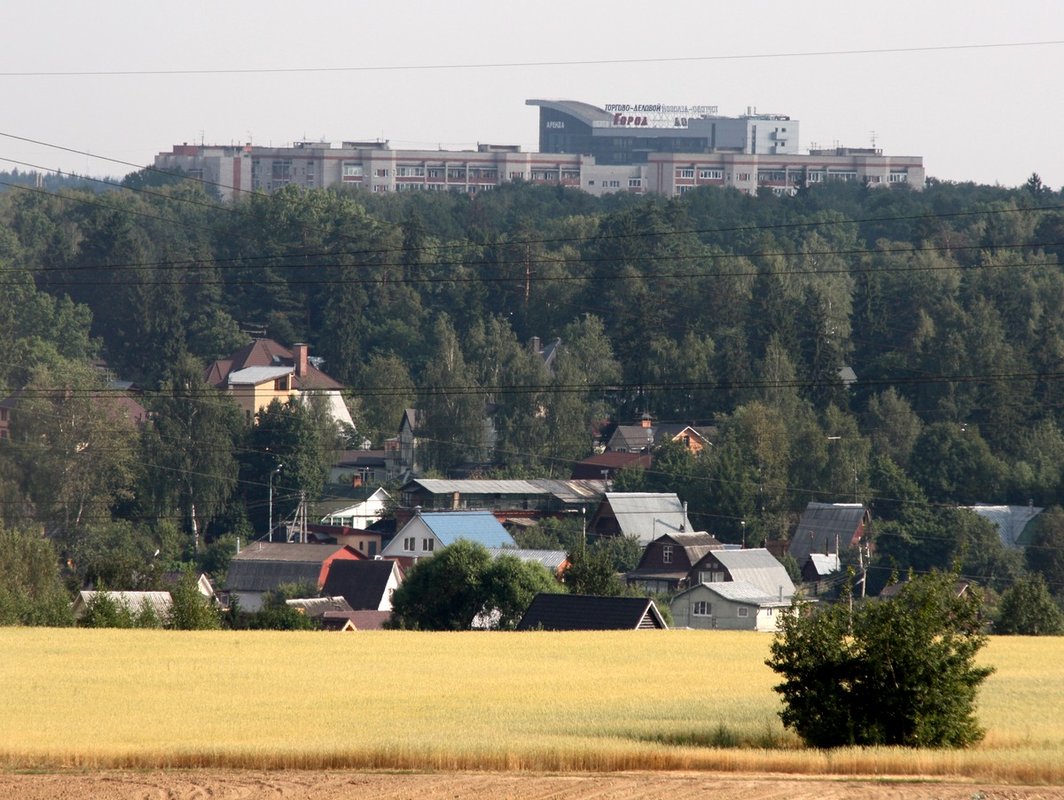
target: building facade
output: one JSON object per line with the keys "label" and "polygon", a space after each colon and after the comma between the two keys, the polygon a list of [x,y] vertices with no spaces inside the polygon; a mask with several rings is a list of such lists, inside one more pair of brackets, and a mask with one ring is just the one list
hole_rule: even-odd
{"label": "building facade", "polygon": [[474,193],[514,181],[579,188],[593,195],[621,192],[677,196],[700,186],[731,187],[752,195],[762,189],[781,194],[822,183],[856,181],[875,186],[908,185],[919,190],[926,180],[921,156],[885,156],[878,148],[837,148],[799,153],[799,123],[786,115],[749,113],[738,117],[721,117],[713,106],[672,106],[661,104],[611,104],[603,108],[576,101],[530,100],[526,104],[540,108],[539,152],[522,152],[520,146],[481,144],[474,150],[393,150],[387,141],[298,142],[286,147],[181,144],[155,157],[154,168],[165,171],[181,170],[191,178],[204,181],[226,201],[246,192],[273,192],[290,185],[311,189],[339,186],[358,187],[370,192],[443,191]]}

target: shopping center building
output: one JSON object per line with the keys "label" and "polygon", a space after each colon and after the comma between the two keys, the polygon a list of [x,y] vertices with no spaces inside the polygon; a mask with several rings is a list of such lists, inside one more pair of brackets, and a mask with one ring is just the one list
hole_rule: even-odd
{"label": "shopping center building", "polygon": [[877,186],[904,184],[920,189],[926,178],[920,156],[885,156],[880,149],[839,147],[799,152],[799,122],[780,114],[758,114],[755,108],[738,117],[720,117],[715,106],[617,103],[602,108],[576,101],[528,100],[527,105],[539,107],[539,152],[523,152],[519,146],[481,144],[474,150],[393,150],[387,142],[297,142],[287,147],[183,144],[155,157],[154,168],[166,171],[179,169],[214,186],[225,200],[248,191],[272,192],[290,183],[310,189],[342,185],[360,187],[370,192],[451,191],[474,193],[513,181],[578,188],[596,195],[620,191],[677,196],[700,186],[730,187],[752,194],[764,189],[780,194],[795,192],[801,187],[836,181],[855,181]]}

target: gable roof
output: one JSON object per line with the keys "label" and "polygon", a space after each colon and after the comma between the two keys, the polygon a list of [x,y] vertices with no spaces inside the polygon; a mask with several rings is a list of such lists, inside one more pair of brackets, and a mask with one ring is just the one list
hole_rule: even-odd
{"label": "gable roof", "polygon": [[630,493],[606,492],[605,499],[616,520],[622,535],[636,537],[644,544],[665,533],[680,533],[693,530],[686,516],[683,505],[675,493],[650,493],[634,492]]}
{"label": "gable roof", "polygon": [[535,596],[516,630],[611,630],[666,629],[667,625],[651,599],[638,597],[608,597],[585,595],[539,593]]}
{"label": "gable roof", "polygon": [[343,596],[324,596],[326,597],[302,598],[288,599],[284,602],[289,606],[300,610],[308,617],[314,618],[323,616],[327,613],[333,613],[338,612],[345,613],[353,610]]}
{"label": "gable roof", "polygon": [[759,587],[746,581],[735,581],[704,583],[697,585],[677,594],[674,600],[696,591],[708,591],[724,599],[735,603],[753,606],[771,608],[787,607],[791,605],[792,601],[791,597],[785,595],[781,600],[778,595],[768,595]]}
{"label": "gable roof", "polygon": [[78,595],[73,604],[72,610],[75,619],[81,619],[97,596],[104,595],[117,605],[135,613],[146,607],[150,608],[156,615],[162,618],[169,614],[172,604],[172,598],[169,591],[134,591],[82,590]]}
{"label": "gable roof", "polygon": [[784,598],[789,598],[795,593],[795,587],[786,569],[767,549],[759,548],[737,550],[727,549],[714,550],[702,560],[715,559],[726,568],[733,581],[742,581],[757,587],[764,596],[779,597],[781,593]]}
{"label": "gable roof", "polygon": [[859,536],[858,532],[868,515],[868,511],[862,504],[856,503],[834,504],[828,503],[810,502],[801,517],[788,546],[788,553],[803,566],[811,553],[835,553],[838,548],[851,547]]}
{"label": "gable roof", "polygon": [[568,554],[563,550],[551,550],[519,549],[500,547],[487,548],[492,558],[496,559],[504,555],[512,556],[524,562],[532,562],[540,564],[553,573],[557,573],[568,564]]}
{"label": "gable roof", "polygon": [[[215,361],[208,368],[205,376],[208,383],[218,388],[223,388],[227,385],[230,374],[251,368],[260,368],[295,367],[295,360],[292,351],[274,340],[263,338],[254,340],[226,358]],[[326,374],[309,361],[303,375],[294,375],[294,387],[299,390],[320,389],[342,389],[343,385]]]}
{"label": "gable roof", "polygon": [[324,563],[342,551],[361,559],[363,555],[349,547],[333,545],[308,544],[270,543],[259,542],[249,546],[234,556],[229,565],[225,586],[228,591],[245,592],[268,592],[285,583],[318,585]]}
{"label": "gable roof", "polygon": [[380,559],[382,560],[354,560],[336,561],[331,564],[322,590],[325,594],[343,597],[352,610],[378,610],[394,572],[397,580],[401,580],[401,572],[395,561]]}
{"label": "gable roof", "polygon": [[809,564],[812,571],[819,577],[825,577],[837,571],[841,568],[840,559],[838,554],[827,554],[811,553],[809,556]]}
{"label": "gable roof", "polygon": [[603,495],[606,485],[604,480],[516,479],[446,479],[412,478],[400,488],[403,493],[412,493],[417,487],[432,495],[478,495],[515,496],[548,495],[563,503],[578,503],[597,500]]}
{"label": "gable roof", "polygon": [[[451,512],[425,512],[415,515],[407,525],[420,519],[445,547],[461,539],[476,542],[486,547],[516,547],[516,543],[492,513],[485,511],[455,511]],[[402,538],[402,530],[396,533],[396,538]]]}
{"label": "gable roof", "polygon": [[1022,547],[1029,543],[1031,532],[1028,527],[1032,520],[1045,510],[1040,507],[1021,505],[1017,506],[977,504],[967,508],[990,522],[996,527],[1002,544],[1008,547]]}

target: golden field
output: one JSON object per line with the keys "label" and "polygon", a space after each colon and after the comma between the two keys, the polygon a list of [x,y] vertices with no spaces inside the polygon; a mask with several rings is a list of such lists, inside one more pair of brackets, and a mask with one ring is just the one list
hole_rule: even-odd
{"label": "golden field", "polygon": [[15,769],[65,767],[163,767],[465,769],[557,771],[710,770],[846,775],[869,774],[948,776],[1029,783],[1064,783],[1064,638],[993,638],[982,657],[998,669],[981,691],[979,716],[989,735],[981,746],[965,751],[850,749],[826,753],[804,749],[778,722],[774,675],[764,664],[771,637],[746,632],[462,633],[361,632],[357,633],[205,632],[0,628],[0,765]]}

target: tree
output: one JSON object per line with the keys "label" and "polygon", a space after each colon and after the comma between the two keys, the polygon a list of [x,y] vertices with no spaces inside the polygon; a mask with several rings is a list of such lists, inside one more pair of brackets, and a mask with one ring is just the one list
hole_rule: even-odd
{"label": "tree", "polygon": [[984,734],[973,712],[977,690],[994,669],[975,665],[975,657],[987,640],[981,629],[981,600],[973,591],[957,596],[953,574],[936,573],[908,581],[896,598],[864,603],[850,610],[844,602],[812,611],[798,604],[793,615],[784,615],[767,664],[784,678],[775,688],[785,703],[779,717],[809,745],[824,748],[847,746],[963,747],[980,741]]}
{"label": "tree", "polygon": [[150,492],[155,495],[156,513],[178,512],[187,522],[194,550],[199,551],[202,519],[209,520],[221,511],[236,485],[238,466],[232,452],[243,431],[243,423],[239,409],[228,394],[216,390],[204,381],[202,368],[194,359],[186,356],[175,364],[153,405],[151,424],[144,437]]}
{"label": "tree", "polygon": [[1000,634],[1037,635],[1064,635],[1064,613],[1051,596],[1044,579],[1040,574],[1034,573],[1018,580],[1002,594],[994,631]]}
{"label": "tree", "polygon": [[536,593],[547,591],[559,591],[560,587],[543,567],[537,564],[526,564],[511,556],[503,556],[494,561],[483,545],[460,539],[430,558],[417,561],[393,596],[392,627],[427,630],[467,630],[476,616],[482,614],[493,619],[493,627],[514,627]]}
{"label": "tree", "polygon": [[570,593],[603,596],[623,596],[626,592],[626,588],[619,579],[610,553],[604,548],[581,548],[569,553],[569,565],[563,576],[563,582]]}
{"label": "tree", "polygon": [[0,529],[0,574],[5,578],[0,584],[0,625],[36,625],[59,626],[72,624],[69,600],[59,576],[57,556],[53,544],[39,534],[18,530]]}
{"label": "tree", "polygon": [[1051,593],[1056,597],[1064,596],[1064,510],[1056,506],[1043,514],[1035,522],[1036,529],[1033,540],[1027,548],[1025,553],[1028,569],[1042,575]]}
{"label": "tree", "polygon": [[171,607],[166,624],[168,628],[180,630],[206,630],[220,628],[220,612],[212,600],[203,596],[198,589],[196,574],[191,568],[184,568],[177,583],[171,590]]}

